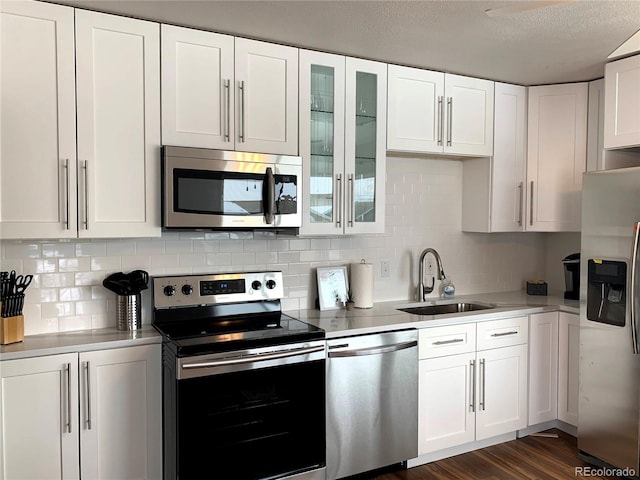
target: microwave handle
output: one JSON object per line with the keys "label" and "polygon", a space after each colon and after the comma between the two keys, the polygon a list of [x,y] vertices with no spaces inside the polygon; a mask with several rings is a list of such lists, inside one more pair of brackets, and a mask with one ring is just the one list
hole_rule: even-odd
{"label": "microwave handle", "polygon": [[275,178],[271,167],[267,167],[265,175],[266,176],[265,183],[265,188],[263,189],[264,195],[263,199],[264,209],[265,213],[264,214],[266,224],[274,224],[275,208]]}

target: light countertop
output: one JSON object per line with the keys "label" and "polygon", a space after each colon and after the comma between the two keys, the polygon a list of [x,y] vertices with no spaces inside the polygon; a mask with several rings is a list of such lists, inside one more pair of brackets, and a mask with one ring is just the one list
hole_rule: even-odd
{"label": "light countertop", "polygon": [[127,347],[149,344],[161,344],[162,338],[159,333],[150,325],[143,325],[142,329],[131,331],[120,331],[115,328],[109,328],[89,330],[81,330],[66,332],[24,336],[24,341],[0,346],[0,361],[49,355]]}
{"label": "light countertop", "polygon": [[290,315],[325,330],[327,338],[331,338],[413,328],[422,328],[499,319],[550,311],[565,311],[569,313],[579,314],[579,302],[575,300],[564,300],[562,292],[545,296],[537,296],[527,295],[525,291],[494,293],[457,296],[452,300],[462,302],[472,301],[495,304],[496,308],[469,312],[426,316],[416,315],[397,310],[397,308],[431,304],[440,300],[435,298],[427,302],[394,301],[377,303],[370,309],[355,309],[348,311],[344,309],[322,311],[314,309],[284,312]]}
{"label": "light countertop", "polygon": [[[579,302],[574,300],[565,300],[560,293],[547,296],[532,296],[523,291],[456,296],[454,300],[462,302],[472,301],[495,304],[496,308],[471,312],[427,316],[413,315],[396,309],[400,307],[417,306],[421,303],[406,301],[393,301],[376,303],[372,309],[354,309],[350,311],[344,309],[323,311],[311,309],[284,312],[287,314],[325,330],[327,338],[373,333],[411,328],[420,328],[492,320],[548,311],[558,310],[579,314]],[[163,338],[151,325],[144,325],[142,329],[133,331],[119,331],[114,328],[76,331],[26,336],[22,342],[0,346],[0,361],[48,355],[126,347],[148,344],[160,344]],[[429,304],[438,299],[432,300],[421,304]]]}

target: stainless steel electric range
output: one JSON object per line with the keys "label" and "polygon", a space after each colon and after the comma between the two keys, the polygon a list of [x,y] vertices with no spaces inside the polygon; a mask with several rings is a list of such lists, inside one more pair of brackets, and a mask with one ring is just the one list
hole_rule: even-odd
{"label": "stainless steel electric range", "polygon": [[283,314],[280,301],[284,294],[282,272],[261,272],[157,277],[153,279],[153,324],[163,337],[164,479],[260,480],[269,479],[325,480],[325,335],[323,330]]}

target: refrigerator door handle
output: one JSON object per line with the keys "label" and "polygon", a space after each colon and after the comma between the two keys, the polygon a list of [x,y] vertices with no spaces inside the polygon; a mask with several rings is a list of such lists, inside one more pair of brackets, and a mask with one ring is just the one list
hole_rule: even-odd
{"label": "refrigerator door handle", "polygon": [[639,334],[637,328],[637,304],[640,300],[637,295],[636,274],[637,276],[640,235],[640,222],[636,222],[634,226],[633,247],[631,258],[631,271],[630,294],[629,296],[630,300],[631,328],[632,332],[633,354],[640,354],[640,345],[638,344]]}

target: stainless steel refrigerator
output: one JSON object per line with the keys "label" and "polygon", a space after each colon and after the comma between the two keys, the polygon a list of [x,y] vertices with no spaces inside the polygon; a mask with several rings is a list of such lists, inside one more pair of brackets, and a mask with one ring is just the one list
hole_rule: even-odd
{"label": "stainless steel refrigerator", "polygon": [[583,178],[580,289],[580,338],[578,447],[583,458],[593,464],[625,469],[635,478],[640,474],[640,344],[638,318],[640,311],[639,292],[640,274],[637,264],[640,221],[640,167],[589,173]]}

